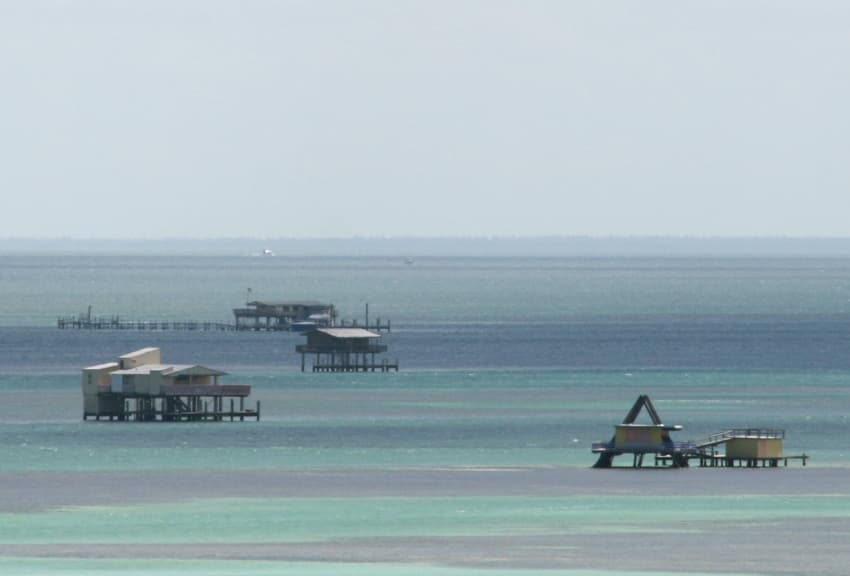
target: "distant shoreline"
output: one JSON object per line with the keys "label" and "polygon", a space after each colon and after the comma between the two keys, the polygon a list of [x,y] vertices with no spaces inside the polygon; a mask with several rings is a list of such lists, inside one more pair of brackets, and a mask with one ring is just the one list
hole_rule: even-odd
{"label": "distant shoreline", "polygon": [[182,255],[239,255],[264,257],[285,256],[394,256],[410,258],[434,256],[504,257],[659,256],[850,256],[850,237],[817,238],[789,237],[628,237],[552,236],[546,237],[442,237],[272,238],[173,238],[151,239],[63,238],[0,238],[0,253],[64,253]]}

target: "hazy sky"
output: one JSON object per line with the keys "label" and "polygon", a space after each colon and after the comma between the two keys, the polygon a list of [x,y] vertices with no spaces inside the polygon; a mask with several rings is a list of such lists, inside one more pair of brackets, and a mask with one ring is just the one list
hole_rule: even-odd
{"label": "hazy sky", "polygon": [[0,0],[0,237],[278,237],[550,235],[849,236],[850,225],[850,1],[584,1],[482,0],[290,1],[140,0],[68,1]]}

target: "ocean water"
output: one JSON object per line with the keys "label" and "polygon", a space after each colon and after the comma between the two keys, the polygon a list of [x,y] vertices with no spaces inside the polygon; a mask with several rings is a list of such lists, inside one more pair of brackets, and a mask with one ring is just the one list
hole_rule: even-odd
{"label": "ocean water", "polygon": [[[168,574],[531,574],[543,569],[562,574],[843,574],[850,563],[850,393],[850,256],[486,256],[417,256],[411,265],[401,256],[259,257],[255,255],[19,252],[0,254],[0,568],[3,574]],[[80,369],[145,346],[159,346],[165,362],[195,363],[226,370],[226,382],[251,384],[264,416],[259,422],[156,424],[81,421]],[[58,330],[56,317],[84,312],[128,319],[229,321],[245,299],[333,301],[343,318],[391,319],[392,329],[382,339],[402,368],[395,374],[302,374],[295,347],[304,337],[287,333]],[[608,439],[639,394],[649,394],[665,423],[684,425],[675,440],[695,439],[732,427],[785,428],[785,453],[810,455],[806,468],[796,461],[781,469],[592,470],[591,442]]]}

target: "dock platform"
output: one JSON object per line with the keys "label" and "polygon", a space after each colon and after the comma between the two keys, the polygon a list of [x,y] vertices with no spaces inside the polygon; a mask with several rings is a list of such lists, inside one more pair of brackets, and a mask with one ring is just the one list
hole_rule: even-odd
{"label": "dock platform", "polygon": [[[252,419],[260,421],[261,403],[257,400],[255,408],[245,408],[244,398],[240,398],[239,407],[236,406],[233,398],[229,398],[229,409],[224,406],[223,397],[211,397],[206,399],[202,396],[187,396],[182,398],[165,396],[152,397],[147,395],[134,396],[125,394],[116,394],[114,400],[118,401],[119,410],[95,412],[94,413],[84,412],[83,420],[107,421],[166,422],[242,421]],[[109,402],[108,393],[103,398]]]}
{"label": "dock platform", "polygon": [[332,361],[328,362],[323,361],[312,364],[312,372],[387,372],[399,370],[399,360],[391,361],[384,359],[380,362],[371,361],[348,363],[340,363]]}

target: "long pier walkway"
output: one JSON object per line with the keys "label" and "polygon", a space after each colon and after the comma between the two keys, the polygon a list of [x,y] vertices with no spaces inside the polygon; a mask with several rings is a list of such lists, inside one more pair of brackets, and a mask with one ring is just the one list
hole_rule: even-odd
{"label": "long pier walkway", "polygon": [[[90,330],[124,330],[147,331],[216,331],[220,332],[229,331],[280,331],[303,332],[309,329],[297,324],[284,326],[271,329],[249,325],[215,321],[183,320],[179,321],[169,320],[124,320],[119,316],[100,316],[94,317],[84,314],[74,316],[63,316],[57,318],[57,328],[61,329]],[[360,325],[355,321],[342,321],[338,326],[347,327],[357,327],[378,332],[388,332],[392,330],[389,321],[382,322],[379,318],[374,324]]]}
{"label": "long pier walkway", "polygon": [[88,317],[84,315],[60,317],[57,320],[57,328],[62,329],[95,330],[111,330],[164,331],[169,330],[192,331],[232,331],[236,330],[235,324],[209,321],[164,321],[122,320],[119,316],[105,317]]}

